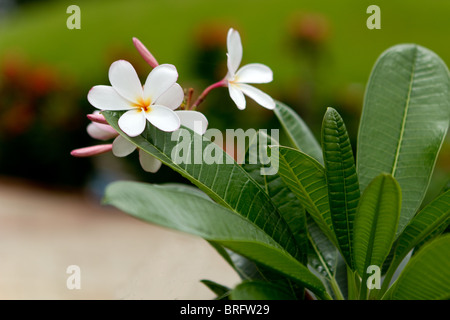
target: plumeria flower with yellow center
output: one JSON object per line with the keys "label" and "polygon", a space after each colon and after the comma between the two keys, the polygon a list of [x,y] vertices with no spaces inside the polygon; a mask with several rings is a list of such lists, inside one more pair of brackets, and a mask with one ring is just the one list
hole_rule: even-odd
{"label": "plumeria flower with yellow center", "polygon": [[181,104],[184,94],[182,88],[176,83],[178,76],[175,66],[168,64],[159,65],[150,72],[143,87],[135,70],[131,64],[124,60],[120,60],[113,63],[109,70],[109,79],[112,86],[101,85],[95,86],[88,92],[88,101],[95,107],[101,110],[127,111],[119,118],[118,124],[121,130],[129,136],[134,137],[139,135],[144,131],[147,121],[160,130],[168,132],[176,131],[180,126],[180,119],[174,111]]}
{"label": "plumeria flower with yellow center", "polygon": [[240,35],[237,30],[230,28],[227,37],[227,61],[228,73],[224,80],[225,80],[228,86],[230,96],[240,110],[245,109],[246,105],[244,94],[254,100],[262,106],[268,109],[275,109],[275,102],[270,96],[258,89],[248,84],[249,83],[270,83],[273,79],[273,72],[269,67],[263,64],[255,63],[245,65],[238,70],[242,57],[243,52]]}
{"label": "plumeria flower with yellow center", "polygon": [[[194,111],[188,111],[180,110],[175,112],[180,119],[181,125],[189,128],[202,136],[205,132],[208,124],[206,117],[202,113]],[[119,135],[114,139],[112,146],[112,151],[115,156],[119,157],[123,157],[127,156],[133,152],[137,147],[121,136]],[[154,173],[158,171],[161,166],[162,162],[141,149],[137,148],[139,149],[139,159],[141,166],[145,171]]]}
{"label": "plumeria flower with yellow center", "polygon": [[[126,139],[119,135],[119,133],[107,123],[105,118],[97,111],[87,117],[93,121],[87,126],[87,132],[92,138],[105,141],[110,139],[115,138],[112,144],[102,144],[73,150],[70,155],[77,157],[88,157],[112,151],[113,154],[118,157],[126,157],[138,148]],[[202,114],[200,112],[179,110],[180,111],[175,111],[179,117],[182,125],[191,129],[202,136],[205,132],[208,124],[206,117]],[[157,159],[141,149],[139,149],[139,160],[142,168],[147,172],[156,173],[162,165],[161,161]],[[169,91],[165,94],[170,94],[170,89]]]}

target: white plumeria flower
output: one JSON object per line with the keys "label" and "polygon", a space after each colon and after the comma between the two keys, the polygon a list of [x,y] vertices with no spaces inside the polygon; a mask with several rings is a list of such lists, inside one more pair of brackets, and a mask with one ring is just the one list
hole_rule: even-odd
{"label": "white plumeria flower", "polygon": [[[208,123],[206,117],[202,113],[195,111],[188,111],[180,110],[175,112],[179,117],[182,125],[191,129],[197,133],[203,136],[207,128]],[[120,157],[124,157],[132,153],[137,147],[121,136],[119,134],[115,139],[112,145],[112,151],[115,156]],[[154,173],[158,171],[161,166],[162,162],[141,149],[139,149],[139,160],[142,167],[145,171]]]}
{"label": "white plumeria flower", "polygon": [[230,27],[227,37],[227,61],[228,73],[225,79],[228,83],[228,87],[230,96],[240,110],[245,109],[246,105],[244,94],[256,101],[260,105],[268,109],[275,109],[275,102],[270,96],[258,89],[246,83],[267,83],[273,81],[273,72],[268,66],[257,63],[247,64],[238,70],[240,63],[241,63],[243,50],[239,33]]}
{"label": "white plumeria flower", "polygon": [[[115,156],[120,157],[125,157],[132,153],[137,147],[126,139],[119,135],[120,134],[109,125],[92,121],[87,128],[87,132],[92,138],[100,140],[107,140],[115,138],[112,145],[100,145],[74,150],[72,153],[73,156],[83,157],[90,156],[107,152],[112,151]],[[203,135],[207,129],[208,123],[206,118],[202,113],[195,111],[190,111],[180,110],[175,112],[180,119],[181,125],[189,128],[201,135]],[[156,173],[162,165],[161,161],[157,159],[141,149],[139,149],[139,160],[142,168],[147,172]],[[172,87],[168,90],[159,99],[169,103],[171,99],[173,104],[181,104],[180,97],[172,94],[177,92],[178,90]],[[93,115],[99,115],[99,111],[95,111]],[[174,83],[173,87],[177,87],[179,85]]]}
{"label": "white plumeria flower", "polygon": [[[92,88],[88,95],[88,101],[95,107],[101,110],[112,110],[116,111],[127,110],[119,119],[118,124],[122,131],[131,137],[138,136],[144,131],[147,119],[154,126],[163,131],[170,132],[177,130],[180,126],[180,119],[173,110],[179,107],[184,95],[182,88],[176,83],[178,76],[175,66],[167,64],[160,65],[154,68],[149,74],[143,87],[133,66],[128,62],[124,60],[120,60],[113,63],[109,70],[109,79],[112,86],[99,85]],[[170,94],[165,94],[168,90]]]}

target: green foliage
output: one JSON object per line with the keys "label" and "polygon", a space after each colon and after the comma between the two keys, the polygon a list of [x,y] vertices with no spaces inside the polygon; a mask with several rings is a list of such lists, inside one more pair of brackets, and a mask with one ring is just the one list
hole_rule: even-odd
{"label": "green foliage", "polygon": [[392,176],[383,174],[374,179],[366,189],[360,201],[354,227],[354,252],[355,266],[360,276],[364,276],[368,266],[373,265],[381,266],[389,253],[396,231],[400,209],[400,202],[401,198],[400,189],[396,180]]}
{"label": "green foliage", "polygon": [[450,235],[447,234],[425,245],[411,260],[407,265],[400,276],[395,283],[387,293],[385,298],[401,300],[446,300],[450,299],[450,261],[448,257],[450,256]]}
{"label": "green foliage", "polygon": [[[288,225],[280,219],[280,215],[270,198],[253,178],[225,152],[219,146],[187,129],[180,129],[176,137],[171,133],[162,132],[154,127],[148,126],[142,135],[133,138],[129,137],[121,131],[117,123],[122,112],[103,111],[103,114],[113,128],[138,147],[161,161],[188,179],[218,203],[248,219],[253,222],[270,235],[294,256],[298,255],[294,239]],[[209,164],[202,162],[202,156],[205,149],[218,156],[221,164],[215,163]],[[186,147],[185,151],[188,155],[186,162],[180,163],[172,159],[172,155],[183,157],[179,155],[184,150],[178,150],[180,137]],[[198,154],[193,153],[200,151],[200,158],[201,164],[196,164]]]}
{"label": "green foliage", "polygon": [[353,256],[352,252],[353,230],[353,224],[357,206],[360,195],[358,179],[357,177],[351,145],[345,125],[339,114],[333,108],[328,108],[323,121],[322,130],[322,142],[323,154],[327,183],[331,219],[340,250],[348,265],[353,269]]}
{"label": "green foliage", "polygon": [[271,284],[266,282],[256,281],[249,282],[244,282],[236,286],[231,292],[231,299],[236,300],[294,300],[295,296],[285,288]]}
{"label": "green foliage", "polygon": [[365,97],[358,138],[357,157],[357,167],[362,191],[366,188],[370,181],[381,173],[389,173],[397,180],[402,190],[402,206],[397,235],[403,230],[416,213],[426,193],[437,156],[447,132],[449,123],[450,79],[448,70],[444,62],[434,53],[420,46],[414,45],[398,45],[384,52],[377,61],[370,77]]}
{"label": "green foliage", "polygon": [[317,161],[300,151],[286,147],[280,146],[274,146],[272,149],[272,155],[278,154],[279,168],[279,174],[285,183],[297,197],[300,202],[312,217],[324,233],[326,233],[333,242],[337,243],[334,236],[328,199],[326,179],[324,169]]}
{"label": "green foliage", "polygon": [[[392,176],[383,174],[374,179],[365,190],[360,200],[354,224],[354,255],[355,269],[362,278],[362,284],[366,283],[367,277],[367,271],[369,266],[382,266],[391,249],[398,223],[401,199],[401,192],[397,182]],[[365,298],[366,292],[364,285],[360,295]]]}
{"label": "green foliage", "polygon": [[274,111],[274,112],[294,147],[303,152],[309,155],[323,165],[323,157],[321,148],[308,126],[294,110],[283,104],[278,102]]}
{"label": "green foliage", "polygon": [[[160,186],[140,183],[118,182],[109,186],[104,201],[142,220],[198,236],[207,240],[244,280],[233,289],[210,281],[202,280],[221,299],[302,299],[304,288],[316,299],[448,299],[450,290],[450,236],[441,234],[450,223],[450,190],[444,192],[418,212],[428,186],[437,156],[448,128],[450,111],[450,79],[447,67],[433,52],[416,45],[398,45],[381,54],[371,74],[366,92],[358,139],[356,165],[344,121],[336,110],[328,108],[322,126],[322,147],[317,141],[301,118],[288,106],[278,103],[275,112],[291,142],[291,147],[281,146],[275,141],[270,147],[271,165],[278,165],[278,173],[268,176],[261,175],[261,170],[267,163],[239,165],[209,140],[183,128],[177,133],[188,147],[202,146],[200,151],[213,150],[223,163],[180,163],[172,159],[179,142],[172,134],[164,133],[149,126],[142,135],[131,139],[122,133],[117,124],[120,112],[104,112],[107,121],[128,140],[188,179],[204,193],[193,192],[192,188],[175,185]],[[381,279],[369,288],[366,284],[369,278],[377,275],[368,274],[368,267],[388,270],[380,288]],[[399,265],[411,251],[419,248],[401,271]],[[399,278],[393,279],[396,271],[400,272]]]}

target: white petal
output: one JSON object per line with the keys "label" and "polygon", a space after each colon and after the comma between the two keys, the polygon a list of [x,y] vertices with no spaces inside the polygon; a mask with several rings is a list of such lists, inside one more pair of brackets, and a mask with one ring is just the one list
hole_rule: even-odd
{"label": "white petal", "polygon": [[182,125],[188,128],[201,135],[203,135],[207,129],[208,123],[207,119],[202,113],[195,111],[179,110],[181,111],[175,111],[175,112],[178,116],[180,119],[181,125]]}
{"label": "white petal", "polygon": [[178,78],[178,74],[175,66],[168,64],[163,64],[156,67],[151,71],[146,80],[144,87],[144,98],[149,99],[154,103],[159,97],[175,84]]}
{"label": "white petal", "polygon": [[244,95],[240,89],[239,88],[239,87],[233,84],[229,83],[228,87],[230,96],[240,110],[244,110],[246,106],[246,101]]}
{"label": "white petal", "polygon": [[144,131],[146,123],[145,113],[139,109],[136,109],[125,112],[119,119],[118,124],[121,130],[127,134],[128,136],[133,137],[140,135]]}
{"label": "white petal", "polygon": [[114,61],[109,70],[109,79],[112,86],[120,95],[129,100],[133,102],[141,100],[143,92],[141,83],[137,74],[135,70],[131,64],[127,61],[124,60]]}
{"label": "white petal", "polygon": [[87,98],[91,105],[101,110],[128,110],[133,109],[132,103],[121,96],[114,88],[110,86],[99,85],[93,87],[89,92]]}
{"label": "white petal", "polygon": [[262,64],[256,63],[248,64],[239,69],[235,76],[235,82],[240,83],[267,83],[273,81],[273,73],[271,69],[267,66]]}
{"label": "white petal", "polygon": [[172,110],[166,107],[159,105],[153,105],[150,107],[150,111],[145,113],[147,120],[153,125],[162,131],[171,132],[179,129],[180,125],[180,120],[176,113]]}
{"label": "white petal", "polygon": [[112,152],[115,156],[119,157],[123,157],[127,156],[133,152],[136,148],[136,146],[121,136],[119,135],[113,142]]}
{"label": "white petal", "polygon": [[234,76],[241,62],[242,58],[243,50],[239,33],[235,29],[230,28],[228,32],[227,39],[227,62],[228,70],[231,76]]}
{"label": "white petal", "polygon": [[116,130],[114,130],[111,126],[103,124],[91,122],[87,127],[87,131],[90,136],[95,139],[102,140],[107,140],[116,137],[118,134]]}
{"label": "white petal", "polygon": [[268,95],[260,90],[252,86],[244,84],[239,84],[239,88],[241,89],[244,94],[248,96],[254,100],[259,104],[264,107],[271,110],[275,108],[275,103],[273,99]]}
{"label": "white petal", "polygon": [[181,104],[183,102],[184,96],[184,92],[180,85],[177,83],[175,83],[166,91],[161,95],[160,94],[159,98],[153,103],[157,105],[162,105],[169,108],[169,109],[174,110],[178,108]]}
{"label": "white petal", "polygon": [[139,152],[139,157],[140,163],[143,169],[148,172],[155,173],[160,169],[162,162],[144,151],[140,149]]}

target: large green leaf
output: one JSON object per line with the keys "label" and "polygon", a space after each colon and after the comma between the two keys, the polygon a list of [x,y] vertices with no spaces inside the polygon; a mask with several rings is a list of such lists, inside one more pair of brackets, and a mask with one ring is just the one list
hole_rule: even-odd
{"label": "large green leaf", "polygon": [[323,165],[323,157],[321,148],[319,144],[309,128],[299,115],[287,105],[277,102],[274,112],[291,142],[297,149],[309,155]]}
{"label": "large green leaf", "polygon": [[423,246],[416,255],[412,257],[397,280],[391,288],[385,295],[384,299],[403,300],[450,300],[450,233],[438,238]]}
{"label": "large green leaf", "polygon": [[383,285],[382,292],[387,289],[389,282],[400,263],[412,249],[421,244],[432,235],[436,236],[448,226],[450,222],[450,191],[449,189],[431,202],[414,217],[398,238],[395,246],[393,250],[393,257],[385,278]]}
{"label": "large green leaf", "polygon": [[325,289],[319,279],[312,274],[308,269],[294,258],[260,228],[247,219],[222,206],[194,194],[187,194],[176,188],[133,182],[116,182],[107,186],[104,202],[112,205],[135,217],[148,222],[201,237],[209,241],[213,241],[265,266],[299,283],[317,294],[322,298],[328,298]]}
{"label": "large green leaf", "polygon": [[288,147],[278,146],[273,146],[271,155],[272,157],[272,162],[278,162],[279,168],[279,175],[285,183],[297,197],[301,203],[327,237],[335,244],[337,244],[333,231],[328,200],[326,179],[324,169],[316,160],[302,152]]}
{"label": "large green leaf", "polygon": [[360,276],[366,275],[367,266],[375,265],[381,268],[382,264],[388,255],[392,245],[397,227],[400,210],[401,200],[401,191],[399,185],[392,176],[383,174],[373,180],[362,194],[355,219],[354,224],[354,237],[353,250],[355,266]]}
{"label": "large green leaf", "polygon": [[322,146],[328,189],[328,194],[331,219],[340,250],[348,265],[353,268],[353,255],[352,251],[353,231],[353,223],[360,195],[359,186],[350,140],[344,123],[337,111],[332,108],[328,108],[323,120],[322,131]]}
{"label": "large green leaf", "polygon": [[[231,292],[230,296],[231,300],[295,300],[295,295],[291,292],[282,287],[267,282],[257,281],[248,281],[240,284],[235,287]],[[269,313],[269,309],[265,310],[260,307],[256,306],[256,311],[262,312],[259,314],[265,314],[265,312]]]}
{"label": "large green leaf", "polygon": [[[118,120],[123,112],[102,111],[103,114],[110,125],[126,139],[144,151],[158,159],[168,166],[188,179],[208,195],[213,200],[227,208],[239,214],[257,225],[285,249],[295,257],[299,253],[292,233],[272,202],[270,198],[256,181],[238,164],[217,145],[204,137],[184,128],[172,133],[167,133],[159,130],[152,126],[148,125],[142,134],[132,138],[123,133],[118,126]],[[208,165],[205,161],[205,154],[211,155],[215,160],[210,160]]]}
{"label": "large green leaf", "polygon": [[397,235],[397,237],[416,213],[426,193],[438,153],[448,130],[450,111],[450,79],[448,70],[445,64],[436,54],[425,48],[412,44],[394,46],[383,53],[375,64],[367,86],[358,137],[357,156],[357,168],[361,189],[364,190],[375,177],[382,173],[390,173],[398,182],[402,191],[402,206]]}

